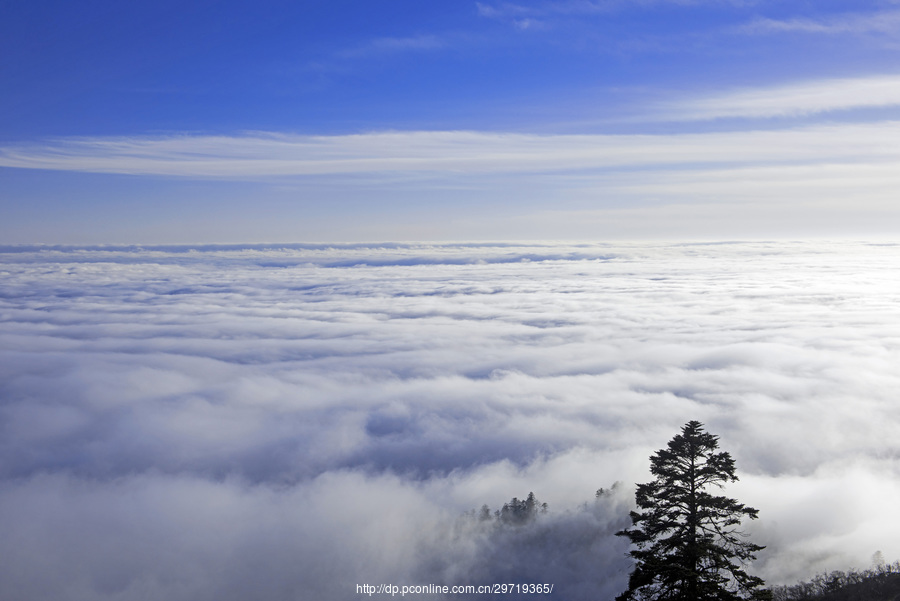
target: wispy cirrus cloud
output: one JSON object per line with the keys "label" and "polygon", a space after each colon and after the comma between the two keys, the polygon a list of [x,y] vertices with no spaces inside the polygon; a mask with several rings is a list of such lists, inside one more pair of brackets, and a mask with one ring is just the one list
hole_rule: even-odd
{"label": "wispy cirrus cloud", "polygon": [[512,2],[475,2],[480,16],[503,19],[530,16],[602,14],[638,6],[643,7],[657,5],[703,6],[720,5],[745,6],[757,4],[756,0],[566,0],[550,1],[546,0],[529,4]]}
{"label": "wispy cirrus cloud", "polygon": [[819,18],[806,18],[802,17],[786,19],[759,18],[739,28],[741,32],[753,34],[794,33],[798,32],[818,34],[866,34],[871,33],[892,34],[900,31],[900,11],[894,10],[869,13],[847,13]]}
{"label": "wispy cirrus cloud", "polygon": [[422,34],[405,37],[385,37],[372,39],[358,46],[340,51],[336,54],[337,58],[345,59],[358,58],[381,54],[435,50],[447,46],[448,42],[447,38],[436,34]]}
{"label": "wispy cirrus cloud", "polygon": [[357,61],[374,60],[382,60],[398,55],[434,52],[450,47],[466,43],[466,36],[450,32],[422,33],[416,35],[379,37],[369,39],[337,49],[328,54],[306,62],[303,68],[316,72],[341,72],[346,71],[349,65]]}
{"label": "wispy cirrus cloud", "polygon": [[[77,138],[0,148],[0,166],[34,169],[190,177],[241,178],[342,174],[379,174],[405,172],[434,173],[453,175],[530,172],[547,173],[563,171],[705,164],[725,165],[791,162],[900,161],[895,141],[900,135],[900,121],[871,124],[828,125],[773,131],[749,131],[661,135],[546,135],[460,131],[381,132],[338,136],[306,136],[255,132],[240,136],[200,136]],[[684,106],[678,114],[681,119],[705,119],[723,116],[760,116],[825,107],[833,108],[877,100],[863,94],[870,89],[884,90],[883,104],[900,99],[891,86],[897,79],[871,81],[833,97],[819,98],[816,86],[781,90],[782,100],[774,100],[759,92],[734,95],[731,100],[694,102]]]}
{"label": "wispy cirrus cloud", "polygon": [[759,118],[808,116],[813,114],[858,109],[900,106],[900,75],[890,74],[864,77],[825,79],[771,87],[746,89],[667,105],[662,112],[665,117],[677,121],[706,120],[724,118]]}

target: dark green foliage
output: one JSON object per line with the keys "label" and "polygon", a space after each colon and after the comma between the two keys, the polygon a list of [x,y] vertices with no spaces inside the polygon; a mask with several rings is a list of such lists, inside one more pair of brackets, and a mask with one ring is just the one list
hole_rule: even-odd
{"label": "dark green foliage", "polygon": [[756,519],[759,511],[722,496],[713,496],[707,489],[736,481],[734,461],[727,452],[717,452],[718,437],[704,432],[702,423],[691,421],[661,450],[651,457],[651,471],[656,480],[637,486],[636,504],[642,511],[631,511],[632,527],[615,534],[628,537],[636,548],[628,554],[637,562],[630,576],[628,589],[616,601],[724,601],[771,598],[769,592],[761,588],[764,583],[760,578],[747,574],[743,568],[763,547],[749,542],[738,528],[743,518]]}
{"label": "dark green foliage", "polygon": [[525,500],[519,500],[515,497],[509,502],[505,504],[502,509],[497,512],[497,518],[501,523],[509,525],[522,525],[530,522],[534,520],[539,512],[546,512],[547,508],[547,504],[538,502],[533,492],[530,492]]}
{"label": "dark green foliage", "polygon": [[799,583],[795,585],[774,587],[772,590],[774,601],[900,601],[900,562],[885,565],[883,564],[871,569],[862,571],[852,570],[848,572],[835,571],[827,574],[822,574],[809,581]]}
{"label": "dark green foliage", "polygon": [[501,508],[492,514],[487,504],[483,505],[477,513],[473,510],[465,515],[477,518],[481,523],[494,519],[498,525],[519,526],[533,522],[539,514],[547,512],[548,504],[539,502],[532,491],[523,501],[514,497]]}

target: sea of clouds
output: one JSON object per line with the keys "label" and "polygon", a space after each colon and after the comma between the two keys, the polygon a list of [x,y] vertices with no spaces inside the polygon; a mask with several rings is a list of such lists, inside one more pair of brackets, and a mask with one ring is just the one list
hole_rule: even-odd
{"label": "sea of clouds", "polygon": [[[628,582],[627,541],[612,534],[627,524],[635,482],[649,481],[649,458],[693,418],[702,421],[736,460],[740,480],[725,492],[760,510],[760,519],[745,526],[755,542],[768,546],[749,570],[774,583],[789,583],[827,569],[866,568],[877,550],[889,561],[900,558],[900,276],[900,245],[847,242],[749,242],[721,244],[423,244],[158,247],[1,247],[0,265],[0,598],[39,600],[131,600],[362,599],[356,584],[487,584],[506,581],[553,583],[556,599],[612,599]],[[532,491],[550,508],[531,525],[503,527],[463,515],[486,504],[493,510]],[[594,491],[621,483],[598,498]]]}

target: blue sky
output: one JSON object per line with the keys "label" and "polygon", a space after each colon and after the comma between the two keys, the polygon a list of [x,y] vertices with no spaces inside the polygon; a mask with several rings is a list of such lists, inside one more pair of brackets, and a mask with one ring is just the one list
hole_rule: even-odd
{"label": "blue sky", "polygon": [[892,1],[645,0],[498,2],[390,2],[5,2],[0,5],[0,207],[5,215],[0,234],[8,243],[267,242],[410,239],[641,238],[719,238],[831,236],[894,236],[900,161],[898,108],[900,104],[900,3]]}

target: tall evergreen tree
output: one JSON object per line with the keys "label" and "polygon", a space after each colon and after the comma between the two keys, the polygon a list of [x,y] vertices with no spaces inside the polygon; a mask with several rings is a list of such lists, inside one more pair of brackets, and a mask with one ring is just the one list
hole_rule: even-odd
{"label": "tall evergreen tree", "polygon": [[635,548],[629,554],[636,562],[627,590],[617,597],[617,601],[726,601],[770,598],[769,592],[761,589],[764,580],[747,574],[743,568],[763,547],[749,542],[738,528],[743,518],[757,519],[758,510],[723,496],[715,496],[706,491],[710,487],[722,487],[724,483],[738,481],[733,460],[727,452],[718,452],[718,437],[705,432],[701,423],[692,420],[661,450],[651,457],[651,471],[656,480],[637,486],[636,502],[641,511],[631,511],[632,527],[616,533],[628,537]]}

